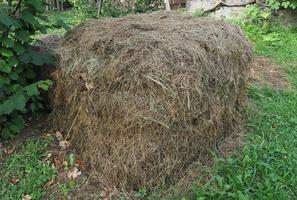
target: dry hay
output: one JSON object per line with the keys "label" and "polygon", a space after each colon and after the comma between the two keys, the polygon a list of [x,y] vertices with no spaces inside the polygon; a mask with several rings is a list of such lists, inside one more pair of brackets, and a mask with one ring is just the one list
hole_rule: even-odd
{"label": "dry hay", "polygon": [[221,139],[231,135],[233,130],[242,128],[242,110],[245,99],[246,80],[252,58],[251,46],[238,28],[222,22],[204,18],[196,18],[175,12],[158,12],[149,14],[133,15],[121,18],[87,21],[67,33],[58,51],[60,57],[59,66],[54,74],[56,87],[51,101],[55,115],[54,123],[58,129],[64,132],[76,149],[90,165],[102,183],[126,190],[147,186],[154,186],[176,180],[190,164],[203,158]]}
{"label": "dry hay", "polygon": [[258,85],[263,86],[267,86],[279,89],[284,89],[289,87],[290,85],[287,74],[276,64],[270,59],[263,57],[259,56],[255,58],[251,68],[249,82]]}

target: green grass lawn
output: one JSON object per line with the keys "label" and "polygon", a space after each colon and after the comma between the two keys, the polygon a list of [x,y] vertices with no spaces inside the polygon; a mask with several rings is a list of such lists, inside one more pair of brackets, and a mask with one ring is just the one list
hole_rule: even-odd
{"label": "green grass lawn", "polygon": [[[45,139],[31,140],[26,142],[23,148],[19,151],[15,152],[8,158],[4,162],[3,166],[0,166],[0,200],[20,200],[26,195],[30,195],[34,199],[42,199],[46,193],[46,191],[43,186],[55,176],[55,170],[50,164],[43,161],[48,155],[47,153],[47,149],[49,142],[54,138],[49,138]],[[3,151],[0,159],[4,159],[3,156]]]}
{"label": "green grass lawn", "polygon": [[[254,106],[250,106],[246,111],[248,118],[246,126],[246,142],[243,149],[235,156],[225,159],[219,158],[208,174],[210,180],[201,187],[194,186],[190,189],[196,200],[222,199],[255,200],[253,199],[270,200],[280,200],[297,199],[297,29],[288,29],[278,25],[265,26],[264,28],[259,25],[241,24],[242,28],[248,37],[252,40],[257,54],[269,57],[273,59],[285,69],[292,84],[290,88],[282,90],[252,86],[248,92],[249,97]],[[40,139],[27,142],[23,148],[15,152],[6,159],[0,152],[0,157],[3,161],[0,167],[0,200],[9,200],[21,199],[24,195],[28,194],[34,199],[43,199],[48,192],[43,186],[56,175],[56,170],[43,160],[47,155],[48,139],[40,138]],[[51,20],[63,18],[68,24],[73,25],[87,18],[81,17],[74,17],[70,11],[51,15],[50,16]],[[20,178],[18,183],[11,183],[10,179],[16,177]],[[191,199],[187,197],[183,197],[184,200]]]}

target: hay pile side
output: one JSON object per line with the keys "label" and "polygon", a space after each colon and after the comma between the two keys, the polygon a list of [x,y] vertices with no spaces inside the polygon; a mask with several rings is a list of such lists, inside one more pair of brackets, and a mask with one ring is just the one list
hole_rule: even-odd
{"label": "hay pile side", "polygon": [[59,66],[54,75],[56,86],[52,100],[55,126],[66,134],[78,151],[98,175],[100,182],[128,190],[143,186],[152,186],[172,181],[181,176],[188,165],[200,159],[223,138],[231,134],[234,130],[242,127],[241,111],[245,97],[246,80],[252,58],[251,46],[238,28],[222,22],[204,18],[193,18],[187,15],[173,12],[168,13],[158,12],[149,14],[133,15],[121,18],[87,21],[67,33],[58,51],[60,58]]}

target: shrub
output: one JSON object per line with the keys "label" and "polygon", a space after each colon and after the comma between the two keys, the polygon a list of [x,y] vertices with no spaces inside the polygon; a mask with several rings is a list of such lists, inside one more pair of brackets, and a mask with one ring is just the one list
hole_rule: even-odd
{"label": "shrub", "polygon": [[297,1],[295,0],[266,0],[266,2],[273,10],[277,10],[283,8],[288,9],[286,8],[296,9],[297,7]]}
{"label": "shrub", "polygon": [[134,12],[140,13],[154,11],[158,9],[162,4],[163,6],[163,0],[136,0],[135,5]]}
{"label": "shrub", "polygon": [[[159,7],[163,5],[163,0],[128,0],[124,1],[116,0],[103,0],[102,10],[101,14],[102,16],[117,17],[124,16],[130,13],[140,13],[154,11],[158,9]],[[87,3],[85,1],[81,0],[70,0],[70,2],[74,5],[75,11],[79,14],[77,15],[93,17],[98,17],[98,2],[94,1],[91,1]]]}
{"label": "shrub", "polygon": [[15,1],[9,0],[7,1],[1,1],[0,12],[0,32],[1,36],[0,41],[0,139],[8,139],[21,132],[24,126],[24,115],[30,112],[34,112],[42,108],[40,92],[44,90],[47,90],[52,83],[50,80],[44,80],[36,81],[36,75],[34,71],[34,66],[41,66],[45,64],[51,64],[53,61],[53,57],[45,55],[41,55],[33,46],[34,39],[31,37],[38,32],[45,33],[48,26],[40,23],[41,20],[46,21],[46,19],[40,15],[44,12],[44,5],[42,1],[38,0]]}
{"label": "shrub", "polygon": [[259,24],[268,22],[271,17],[271,10],[269,9],[262,9],[258,6],[253,5],[249,6],[248,6],[246,10],[246,15],[245,20],[246,20],[251,23]]}
{"label": "shrub", "polygon": [[132,7],[125,7],[120,5],[120,4],[110,1],[105,1],[103,5],[102,12],[102,16],[106,16],[117,17],[124,16],[132,12]]}

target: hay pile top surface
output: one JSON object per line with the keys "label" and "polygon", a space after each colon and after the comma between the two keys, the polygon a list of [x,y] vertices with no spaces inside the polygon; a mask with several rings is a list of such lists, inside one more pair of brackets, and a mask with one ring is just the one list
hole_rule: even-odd
{"label": "hay pile top surface", "polygon": [[192,163],[202,159],[222,139],[242,127],[241,112],[245,98],[246,79],[252,57],[251,46],[238,28],[223,22],[205,18],[196,18],[175,12],[155,12],[155,13],[135,15],[115,19],[93,20],[83,23],[67,33],[61,45],[57,51],[60,56],[59,66],[54,74],[56,86],[52,100],[55,124],[59,130],[63,131],[84,158],[98,175],[100,182],[128,190],[146,186],[153,186],[171,182],[182,176],[186,168]]}
{"label": "hay pile top surface", "polygon": [[[95,53],[93,62],[87,68],[88,72],[95,73],[102,68],[95,67],[99,65],[108,66],[110,60],[114,60],[114,56],[120,55],[121,66],[130,65],[136,60],[148,63],[146,55],[149,55],[151,60],[147,65],[154,64],[154,60],[159,68],[160,63],[158,59],[162,59],[163,63],[183,60],[179,66],[183,68],[189,68],[195,63],[186,63],[186,60],[190,62],[199,59],[200,62],[209,62],[208,58],[212,51],[224,51],[226,56],[242,55],[237,58],[241,59],[243,54],[251,51],[247,41],[241,32],[237,27],[218,21],[208,18],[195,18],[188,15],[175,12],[165,13],[167,12],[155,12],[155,13],[139,15],[133,15],[122,18],[113,18],[101,20],[93,20],[85,22],[66,34],[61,50],[63,55],[63,60],[75,57],[80,59],[83,57],[90,62],[91,53]],[[79,68],[85,68],[86,66],[78,64],[79,65],[67,66],[66,71],[79,70]],[[250,54],[244,56],[247,62],[250,58]],[[214,68],[227,68],[221,64]],[[99,63],[100,56],[105,63]],[[176,60],[172,60],[171,55],[175,55]],[[146,63],[140,63],[136,66],[141,66]],[[165,56],[163,50],[167,51]],[[221,70],[217,69],[214,73]]]}

